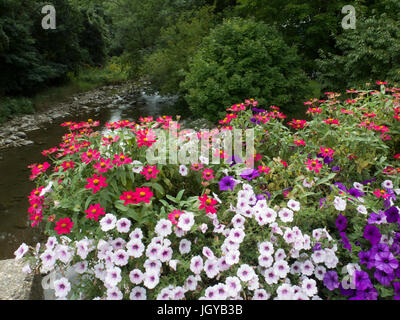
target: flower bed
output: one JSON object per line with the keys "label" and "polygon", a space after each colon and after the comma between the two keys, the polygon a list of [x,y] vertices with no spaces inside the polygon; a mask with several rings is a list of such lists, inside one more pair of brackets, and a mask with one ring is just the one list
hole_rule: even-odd
{"label": "flower bed", "polygon": [[[259,299],[398,299],[400,295],[400,244],[398,196],[400,175],[399,152],[400,89],[387,89],[380,83],[381,91],[363,91],[349,90],[350,99],[340,100],[337,94],[327,92],[327,99],[307,101],[312,121],[292,119],[286,127],[283,123],[284,116],[275,105],[264,109],[253,100],[227,108],[227,117],[219,122],[221,132],[227,132],[235,128],[254,130],[254,142],[256,153],[249,158],[232,157],[210,143],[217,138],[213,132],[195,134],[214,154],[224,160],[221,164],[213,164],[204,157],[192,164],[149,164],[145,153],[159,139],[156,128],[172,133],[176,126],[171,117],[141,118],[138,123],[123,121],[105,124],[109,131],[105,134],[93,131],[100,123],[90,120],[84,123],[63,123],[71,131],[64,136],[60,145],[43,152],[50,162],[32,165],[31,179],[37,181],[37,188],[31,192],[29,215],[33,227],[44,227],[49,238],[47,243],[31,248],[24,244],[15,252],[17,259],[26,258],[25,271],[59,272],[54,282],[55,294],[60,299]],[[182,130],[179,135],[180,146],[195,143],[193,132]],[[79,275],[79,282],[73,285],[62,275],[70,265]]]}

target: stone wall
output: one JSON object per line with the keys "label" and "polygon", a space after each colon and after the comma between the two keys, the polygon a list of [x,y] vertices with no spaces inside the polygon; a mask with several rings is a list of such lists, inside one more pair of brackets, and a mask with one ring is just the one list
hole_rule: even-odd
{"label": "stone wall", "polygon": [[43,291],[41,287],[41,276],[28,275],[21,271],[23,264],[19,261],[15,261],[13,258],[8,260],[0,260],[0,300],[43,300]]}

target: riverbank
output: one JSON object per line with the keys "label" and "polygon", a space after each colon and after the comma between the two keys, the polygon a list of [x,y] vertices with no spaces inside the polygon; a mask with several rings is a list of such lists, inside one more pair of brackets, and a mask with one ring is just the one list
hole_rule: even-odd
{"label": "riverbank", "polygon": [[[11,147],[16,147],[29,145],[35,143],[31,140],[27,139],[29,132],[39,130],[42,125],[51,123],[61,118],[84,111],[90,112],[95,111],[101,107],[105,107],[112,108],[120,101],[121,97],[136,96],[140,94],[141,88],[145,83],[140,84],[129,82],[116,85],[108,85],[86,92],[73,95],[68,98],[63,102],[59,103],[55,103],[50,107],[31,115],[24,115],[18,116],[4,123],[0,127],[0,150]],[[129,102],[134,106],[135,100]]]}

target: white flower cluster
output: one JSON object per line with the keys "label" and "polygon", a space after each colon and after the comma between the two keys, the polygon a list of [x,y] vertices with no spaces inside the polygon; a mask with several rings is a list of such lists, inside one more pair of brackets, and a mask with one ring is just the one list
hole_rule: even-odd
{"label": "white flower cluster", "polygon": [[[221,223],[216,215],[208,214],[214,229],[210,229],[208,223],[203,223],[194,228],[196,218],[194,214],[186,211],[180,215],[176,226],[168,219],[162,218],[156,223],[153,238],[146,241],[142,229],[138,228],[131,230],[131,221],[126,218],[119,219],[111,213],[105,215],[100,221],[100,227],[109,237],[97,241],[87,238],[74,242],[63,236],[61,244],[53,237],[49,238],[42,253],[37,255],[41,263],[42,272],[51,272],[58,269],[58,260],[65,270],[74,258],[80,260],[71,267],[84,279],[99,280],[103,285],[103,294],[95,299],[114,300],[129,296],[132,300],[147,299],[150,291],[158,299],[170,299],[175,300],[187,298],[187,293],[197,295],[199,299],[241,299],[245,298],[260,299],[296,300],[319,299],[317,287],[318,281],[322,281],[326,270],[335,268],[339,261],[335,253],[337,248],[326,229],[315,229],[311,236],[303,233],[297,226],[289,227],[288,223],[292,222],[296,212],[301,209],[300,203],[294,200],[288,200],[286,208],[269,208],[266,200],[256,196],[251,186],[243,183],[243,189],[238,192],[237,206],[231,206],[232,217],[228,223]],[[266,238],[258,242],[253,252],[253,259],[244,258],[246,238],[252,236],[251,232],[246,233],[246,227],[250,224],[259,231],[268,230]],[[58,277],[52,285],[58,298],[63,299],[67,297],[71,289],[71,283],[64,277]],[[169,283],[161,279],[168,279],[171,270],[183,272],[185,280],[178,286],[169,284],[160,289],[160,283]],[[216,248],[211,238],[207,243],[197,241],[207,231],[220,238],[220,247]],[[19,260],[29,249],[23,244],[16,252],[16,256]],[[213,283],[205,288],[204,283]],[[129,280],[123,278],[125,273]]]}

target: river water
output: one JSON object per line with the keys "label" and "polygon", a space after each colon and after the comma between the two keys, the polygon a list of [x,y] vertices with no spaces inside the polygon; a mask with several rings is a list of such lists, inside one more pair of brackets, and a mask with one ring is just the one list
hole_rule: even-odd
{"label": "river water", "polygon": [[0,175],[0,260],[14,258],[14,252],[22,242],[32,245],[36,244],[41,238],[40,233],[29,225],[27,212],[29,205],[27,197],[35,187],[34,183],[29,180],[30,170],[26,167],[33,163],[42,163],[48,160],[41,153],[42,151],[58,145],[61,141],[62,136],[67,130],[59,125],[67,120],[77,122],[86,121],[90,118],[97,120],[103,125],[107,122],[112,122],[120,120],[128,120],[133,121],[137,120],[142,116],[177,115],[186,112],[176,105],[176,98],[167,98],[156,95],[147,95],[143,93],[141,97],[136,97],[137,103],[134,107],[129,102],[122,99],[112,108],[97,108],[96,112],[83,110],[71,116],[58,119],[52,123],[45,126],[38,130],[27,133],[27,139],[34,141],[34,144],[0,151]]}

